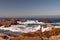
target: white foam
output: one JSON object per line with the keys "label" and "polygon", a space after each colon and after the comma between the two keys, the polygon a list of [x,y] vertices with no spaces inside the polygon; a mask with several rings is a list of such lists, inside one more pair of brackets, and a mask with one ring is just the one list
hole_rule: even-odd
{"label": "white foam", "polygon": [[[0,27],[0,29],[7,30],[9,30],[13,32],[20,32],[24,33],[33,32],[37,32],[35,31],[40,30],[41,26],[39,25],[32,27],[28,27],[25,25],[11,25],[10,27],[6,27],[6,28],[3,26]],[[28,20],[27,22],[19,22],[17,23],[28,24],[32,24],[36,23],[45,24],[44,22],[37,22],[33,21],[29,20],[31,21]],[[50,24],[48,26],[50,27],[44,28],[42,26],[42,32],[47,31],[53,30],[52,29],[52,28]],[[55,28],[60,28],[60,26],[52,26]],[[22,30],[22,28],[23,28],[23,29]]]}
{"label": "white foam", "polygon": [[22,24],[33,24],[37,22],[32,20],[28,20],[25,22],[17,21],[17,23]]}
{"label": "white foam", "polygon": [[60,28],[60,26],[54,26],[54,28]]}
{"label": "white foam", "polygon": [[[22,26],[18,25],[12,25],[9,27],[4,28],[6,27],[0,27],[0,29],[9,30],[13,32],[20,32],[24,33],[22,32],[26,33],[30,32],[34,32],[38,30],[40,30],[40,26],[32,27],[27,27],[24,25],[25,26],[21,25]],[[22,27],[24,29],[19,28]]]}
{"label": "white foam", "polygon": [[52,29],[52,27],[43,28],[42,26],[42,32],[47,31],[51,31]]}

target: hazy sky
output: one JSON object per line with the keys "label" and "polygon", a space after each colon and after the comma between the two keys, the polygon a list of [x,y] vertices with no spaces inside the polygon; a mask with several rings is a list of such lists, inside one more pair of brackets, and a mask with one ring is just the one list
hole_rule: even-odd
{"label": "hazy sky", "polygon": [[35,16],[48,15],[60,15],[60,0],[0,0],[0,17],[12,17],[25,16]]}

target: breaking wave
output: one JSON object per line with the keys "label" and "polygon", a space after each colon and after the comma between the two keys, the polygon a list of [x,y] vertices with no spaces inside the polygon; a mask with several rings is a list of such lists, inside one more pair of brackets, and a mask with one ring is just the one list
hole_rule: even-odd
{"label": "breaking wave", "polygon": [[[47,24],[47,23],[41,22],[29,21],[25,22],[17,22],[20,24],[25,24],[23,25],[11,25],[10,27],[6,27],[6,28],[3,26],[0,27],[0,30],[8,30],[14,32],[24,33],[35,32],[39,30],[40,30],[41,26],[42,25],[36,25],[37,24]],[[53,25],[50,24],[59,24],[60,25],[59,23],[48,23],[48,25],[46,25],[50,27],[44,28],[42,26],[42,32],[46,31],[51,30]],[[53,26],[56,28],[57,28],[57,26]],[[28,25],[29,24],[31,25]],[[33,25],[32,26],[32,24],[33,24]],[[59,27],[60,29],[60,26]],[[35,25],[34,25],[34,24],[35,24]]]}
{"label": "breaking wave", "polygon": [[34,32],[38,30],[40,30],[40,25],[35,26],[31,27],[27,27],[26,25],[11,25],[11,26],[6,28],[3,26],[0,27],[0,29],[7,30],[9,30],[13,32],[22,32],[23,33]]}

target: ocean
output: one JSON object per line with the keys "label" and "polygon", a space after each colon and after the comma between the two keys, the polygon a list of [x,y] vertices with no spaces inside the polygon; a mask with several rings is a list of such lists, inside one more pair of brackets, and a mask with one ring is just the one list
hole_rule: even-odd
{"label": "ocean", "polygon": [[[40,30],[41,25],[36,25],[30,24],[32,25],[13,25],[7,28],[4,28],[0,27],[0,33],[3,33],[9,35],[17,35],[17,36],[21,34],[21,33],[25,33],[34,32],[38,30]],[[51,23],[60,23],[60,18],[18,18],[16,19],[23,20],[46,20],[44,19],[50,20],[53,22]],[[10,18],[0,18],[0,20],[5,20]],[[49,30],[47,29],[42,29],[45,30]],[[55,24],[55,25],[56,25],[57,24]],[[60,27],[60,24],[59,25]],[[57,27],[58,27],[58,26],[57,25]]]}
{"label": "ocean", "polygon": [[[51,23],[56,23],[56,22],[60,23],[60,18],[16,18],[14,19],[25,20],[46,20],[44,19],[51,20],[53,22]],[[10,19],[12,18],[0,18],[0,20],[3,20]]]}
{"label": "ocean", "polygon": [[56,23],[56,22],[60,23],[60,18],[17,18],[20,19],[24,20],[22,19],[29,20],[46,20],[44,19],[50,20],[53,22],[51,23]]}

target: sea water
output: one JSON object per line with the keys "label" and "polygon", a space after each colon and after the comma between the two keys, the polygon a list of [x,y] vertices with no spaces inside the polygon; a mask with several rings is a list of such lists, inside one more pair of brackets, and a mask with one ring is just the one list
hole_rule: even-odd
{"label": "sea water", "polygon": [[[3,28],[5,27],[0,28],[0,33],[2,33],[10,35],[18,35],[22,33],[34,32],[41,29],[40,28],[41,25],[34,24],[30,24],[28,25],[12,25],[8,28]],[[33,21],[38,20],[45,20],[45,19],[53,21],[51,22],[54,23],[60,23],[60,18],[19,18],[21,21],[21,19],[24,20],[35,20]],[[51,24],[53,25],[58,27],[57,24]],[[58,24],[59,26],[60,28],[60,24]]]}

